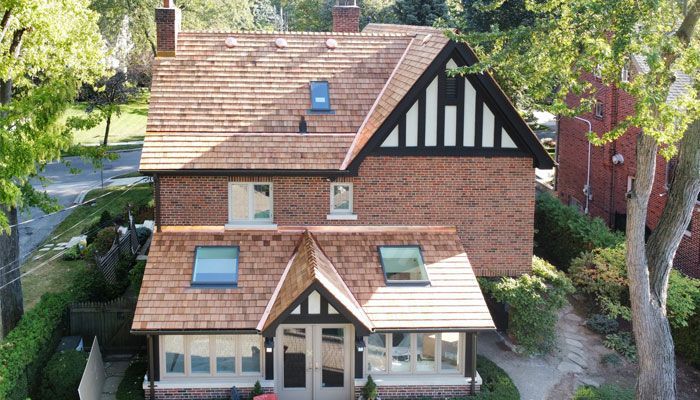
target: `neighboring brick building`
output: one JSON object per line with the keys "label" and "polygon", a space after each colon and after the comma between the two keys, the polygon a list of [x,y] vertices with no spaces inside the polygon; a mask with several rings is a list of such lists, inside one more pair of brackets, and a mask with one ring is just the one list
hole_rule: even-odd
{"label": "neighboring brick building", "polygon": [[445,69],[477,62],[470,47],[450,41],[440,30],[426,27],[371,24],[359,33],[359,8],[353,4],[333,8],[334,33],[245,33],[179,32],[177,12],[169,0],[157,13],[159,56],[155,59],[147,131],[139,170],[154,177],[157,231],[154,235],[131,332],[148,336],[150,364],[145,390],[150,399],[204,399],[226,396],[234,385],[245,395],[258,379],[265,390],[285,399],[326,400],[354,398],[370,374],[376,380],[382,398],[428,397],[441,399],[478,392],[482,382],[476,370],[476,334],[495,328],[475,276],[517,275],[531,270],[534,208],[534,166],[551,168],[554,163],[489,74],[449,78]]}
{"label": "neighboring brick building", "polygon": [[[601,146],[591,146],[590,177],[590,187],[588,203],[584,191],[588,174],[588,151],[589,143],[586,137],[588,126],[586,122],[570,118],[560,118],[558,130],[557,157],[558,164],[556,190],[561,201],[578,207],[585,212],[587,207],[591,215],[602,219],[611,227],[624,231],[626,216],[626,194],[634,179],[636,168],[636,138],[642,131],[635,127],[616,140]],[[597,91],[598,109],[580,116],[592,123],[592,131],[606,133],[634,112],[634,100],[629,94],[618,88],[605,85],[593,74],[588,74],[583,77],[593,84]],[[674,260],[675,267],[691,276],[700,277],[700,196],[694,210],[691,223],[682,240]],[[648,232],[652,231],[658,223],[665,205],[669,182],[669,164],[660,154],[657,158],[656,174],[649,203],[647,226]],[[677,96],[687,84],[687,77],[680,75],[674,84],[669,96]],[[633,79],[635,74],[646,69],[642,61],[634,57],[630,65],[629,79]],[[568,100],[571,105],[578,104],[578,99],[571,95]]]}

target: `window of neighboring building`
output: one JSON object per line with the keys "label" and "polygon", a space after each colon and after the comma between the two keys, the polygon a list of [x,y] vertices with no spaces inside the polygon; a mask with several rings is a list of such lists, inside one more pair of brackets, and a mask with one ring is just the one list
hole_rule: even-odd
{"label": "window of neighboring building", "polygon": [[331,202],[330,211],[334,214],[351,214],[353,211],[353,187],[352,183],[341,182],[343,183],[331,183]]}
{"label": "window of neighboring building", "polygon": [[185,376],[200,377],[246,375],[260,375],[262,370],[262,337],[258,335],[162,335],[161,340],[161,359],[164,376]]}
{"label": "window of neighboring building", "polygon": [[598,118],[603,118],[604,114],[604,105],[602,102],[598,101],[596,101],[595,106],[595,111],[594,109],[595,117]]}
{"label": "window of neighboring building", "polygon": [[595,68],[593,72],[595,78],[600,79],[602,79],[602,69],[603,71],[602,65],[598,64]]}
{"label": "window of neighboring building", "polygon": [[449,332],[437,333],[427,332],[425,333],[372,333],[367,338],[366,362],[367,374],[378,375],[384,374],[459,373],[461,369],[461,349],[463,342],[461,334],[456,332]]}
{"label": "window of neighboring building", "polygon": [[621,71],[621,76],[620,78],[621,82],[629,82],[629,62],[627,62],[622,66]]}
{"label": "window of neighboring building", "polygon": [[193,269],[192,282],[193,285],[213,285],[236,286],[238,275],[238,265],[239,247],[209,246],[198,246],[195,251],[195,260]]}
{"label": "window of neighboring building", "polygon": [[429,281],[419,246],[380,246],[379,250],[381,262],[387,283],[392,284],[409,283],[427,284]]}
{"label": "window of neighboring building", "polygon": [[273,192],[271,183],[247,183],[231,182],[229,185],[229,221],[236,224],[247,223],[271,223],[273,219]]}
{"label": "window of neighboring building", "polygon": [[311,81],[310,84],[311,108],[312,111],[330,111],[329,85],[327,81]]}

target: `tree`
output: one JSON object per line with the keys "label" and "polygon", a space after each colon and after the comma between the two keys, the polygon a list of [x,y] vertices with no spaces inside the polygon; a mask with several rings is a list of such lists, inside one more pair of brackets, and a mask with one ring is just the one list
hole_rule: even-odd
{"label": "tree", "polygon": [[394,12],[399,23],[403,24],[414,25],[431,26],[439,19],[445,19],[448,14],[448,9],[445,0],[397,0],[394,7]]}
{"label": "tree", "polygon": [[103,146],[107,146],[111,123],[112,116],[119,116],[121,113],[122,105],[126,104],[139,94],[139,90],[127,81],[127,74],[123,71],[118,71],[108,78],[104,78],[95,85],[87,85],[84,90],[83,97],[87,102],[86,113],[97,113],[97,121],[105,121],[105,128],[103,142]]}
{"label": "tree", "polygon": [[47,211],[57,207],[46,194],[35,191],[30,183],[30,179],[37,176],[48,162],[59,158],[61,150],[69,146],[72,132],[61,123],[62,116],[75,97],[82,83],[91,81],[101,74],[102,42],[97,26],[97,15],[88,9],[88,0],[0,0],[1,29],[0,36],[0,154],[0,250],[0,337],[4,335],[15,326],[22,313],[18,229],[12,226],[18,221],[18,211],[36,205]]}
{"label": "tree", "polygon": [[[676,399],[674,347],[666,314],[668,279],[674,256],[690,218],[700,187],[700,101],[696,95],[700,78],[700,41],[697,25],[700,18],[700,0],[689,0],[684,13],[676,0],[627,0],[609,1],[587,0],[527,0],[525,6],[534,16],[533,23],[502,30],[494,29],[486,33],[455,35],[457,39],[466,40],[473,44],[482,61],[478,66],[461,69],[461,73],[480,71],[491,68],[500,76],[507,76],[509,89],[558,114],[574,115],[592,106],[595,92],[589,83],[581,78],[581,74],[599,70],[604,83],[622,88],[635,99],[635,113],[608,132],[598,132],[588,137],[595,145],[611,141],[624,134],[632,127],[642,128],[636,144],[636,182],[627,199],[626,256],[634,334],[638,348],[639,368],[636,391],[638,399]],[[645,228],[648,204],[655,172],[656,158],[659,153],[668,159],[677,153],[678,163],[674,173],[674,181],[658,226],[645,243]],[[681,95],[669,97],[670,90],[679,72],[687,74],[693,84],[684,87]],[[620,80],[621,68],[633,61],[640,71],[628,82]],[[578,107],[567,108],[566,96],[572,93],[583,98]],[[496,7],[503,4],[504,0],[490,2]]]}
{"label": "tree", "polygon": [[464,25],[467,29],[482,32],[488,32],[495,28],[502,30],[506,30],[522,26],[528,26],[534,21],[535,17],[534,13],[526,8],[526,0],[509,0],[488,4],[478,1],[462,0]]}

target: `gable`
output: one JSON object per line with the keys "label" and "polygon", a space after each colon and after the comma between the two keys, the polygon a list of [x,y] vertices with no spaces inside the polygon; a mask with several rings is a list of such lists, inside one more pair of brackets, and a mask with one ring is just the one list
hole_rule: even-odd
{"label": "gable", "polygon": [[490,75],[486,74],[473,74],[466,76],[448,77],[446,70],[459,66],[472,65],[477,59],[466,45],[451,42],[406,95],[349,165],[349,169],[356,171],[363,158],[368,155],[381,155],[402,156],[406,155],[445,156],[510,156],[531,157],[535,165],[541,168],[549,168],[554,164],[538,140]]}

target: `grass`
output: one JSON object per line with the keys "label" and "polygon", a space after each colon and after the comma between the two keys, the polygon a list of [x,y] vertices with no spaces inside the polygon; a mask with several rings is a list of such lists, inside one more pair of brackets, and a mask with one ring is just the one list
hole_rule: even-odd
{"label": "grass", "polygon": [[[121,115],[112,118],[108,143],[113,143],[143,140],[145,134],[149,94],[146,92],[136,100],[123,106]],[[101,143],[104,137],[104,132],[106,123],[104,121],[94,127],[87,130],[74,132],[74,144],[92,144]],[[81,116],[85,115],[85,104],[78,103],[68,110],[65,117],[76,116]]]}
{"label": "grass", "polygon": [[147,365],[146,361],[140,360],[131,362],[129,366],[126,370],[123,378],[118,387],[116,395],[116,400],[143,400],[145,397],[144,391],[142,387],[144,376],[147,370]]}
{"label": "grass", "polygon": [[132,172],[116,176],[111,179],[119,179],[136,177],[140,177],[144,176],[144,175],[137,171],[133,171],[135,172]]}
{"label": "grass", "polygon": [[[108,210],[115,213],[125,209],[128,203],[136,206],[148,203],[152,198],[152,188],[147,184],[140,184],[132,187],[127,191],[128,187],[115,187],[94,190],[88,193],[86,200],[93,199],[108,192],[108,195],[98,199],[94,202],[77,208],[56,227],[49,237],[38,249],[42,248],[45,244],[67,242],[71,237],[79,235],[87,227],[98,221],[103,210]],[[48,251],[35,250],[27,259],[20,270],[24,273],[36,267],[36,270],[22,279],[25,310],[31,309],[39,300],[44,293],[57,293],[68,289],[73,279],[74,274],[84,272],[85,264],[84,260],[70,261],[63,260],[60,256],[54,260],[49,261],[57,252],[52,250]],[[43,262],[47,263],[39,267]]]}
{"label": "grass", "polygon": [[[125,151],[139,149],[143,146],[140,144],[128,144],[124,145],[116,144],[111,144],[106,147],[109,152],[121,151]],[[62,152],[62,157],[68,157],[79,156],[84,153],[80,150],[85,146],[77,144],[70,147]]]}

